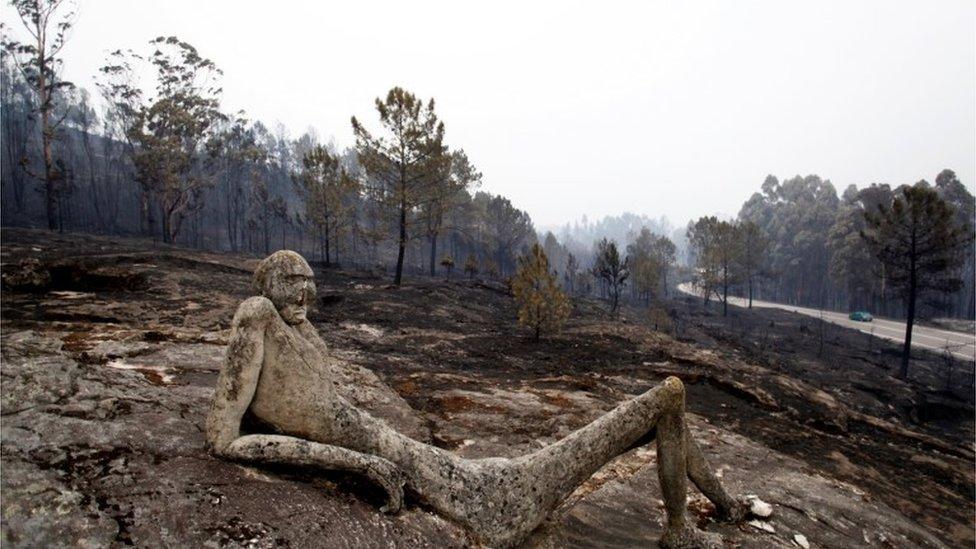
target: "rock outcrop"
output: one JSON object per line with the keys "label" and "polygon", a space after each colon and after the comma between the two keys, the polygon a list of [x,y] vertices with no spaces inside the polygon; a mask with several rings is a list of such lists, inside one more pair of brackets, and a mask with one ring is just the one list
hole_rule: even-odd
{"label": "rock outcrop", "polygon": [[[118,270],[142,273],[144,282],[129,288],[62,287],[41,292],[4,290],[0,408],[2,415],[2,542],[5,547],[135,546],[464,547],[473,543],[464,530],[409,499],[405,511],[392,517],[378,512],[385,494],[358,476],[291,468],[247,466],[215,460],[204,452],[203,427],[235,304],[248,292],[251,259],[167,249],[150,252],[146,243],[30,233],[5,233],[4,272],[27,255],[39,257],[40,265],[73,263],[68,250],[90,263],[99,252]],[[833,395],[817,396],[803,409],[803,380],[767,383],[755,395],[739,394],[735,381],[762,374],[758,367],[716,352],[705,353],[632,324],[618,330],[583,303],[565,334],[539,346],[502,327],[512,315],[506,295],[467,282],[418,284],[391,291],[380,280],[354,273],[327,273],[318,284],[326,301],[312,319],[337,357],[336,372],[362,389],[346,396],[408,434],[466,456],[516,455],[556,440],[672,373],[684,377],[689,385],[690,428],[730,492],[753,493],[773,507],[773,516],[754,525],[725,526],[712,521],[713,509],[701,496],[692,496],[689,507],[700,526],[744,547],[828,547],[884,547],[964,545],[972,536],[972,524],[938,508],[912,508],[910,494],[899,495],[873,488],[892,481],[886,464],[921,442],[882,430],[876,432],[891,455],[856,455],[864,421],[848,416],[848,431],[815,418],[848,408]],[[664,518],[652,445],[635,449],[610,463],[585,483],[527,543],[543,547],[654,547]],[[900,465],[933,472],[929,490],[949,494],[971,488],[970,458],[921,445],[914,453],[920,461]],[[768,431],[793,429],[806,447],[768,446]],[[809,457],[807,447],[815,442],[827,468]],[[64,241],[52,248],[49,237]]]}

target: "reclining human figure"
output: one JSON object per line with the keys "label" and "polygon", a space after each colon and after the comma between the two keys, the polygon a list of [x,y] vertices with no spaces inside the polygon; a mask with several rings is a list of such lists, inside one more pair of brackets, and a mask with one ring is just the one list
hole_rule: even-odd
{"label": "reclining human figure", "polygon": [[[729,496],[711,471],[684,423],[684,385],[674,376],[555,443],[518,458],[466,459],[406,437],[338,395],[326,359],[330,352],[306,317],[307,306],[314,298],[315,288],[312,269],[298,253],[280,250],[263,260],[255,272],[255,283],[262,295],[242,301],[235,315],[225,363],[218,379],[212,409],[207,421],[207,443],[214,455],[231,460],[302,465],[361,473],[382,486],[390,497],[384,511],[395,512],[401,509],[404,483],[440,513],[466,526],[490,546],[513,546],[526,538],[562,501],[604,464],[627,450],[656,438],[659,476],[668,520],[660,544],[665,547],[721,547],[719,535],[700,531],[686,517],[686,476],[715,504],[720,518],[739,521],[746,512],[745,504]],[[247,411],[282,434],[241,434],[241,421]]]}

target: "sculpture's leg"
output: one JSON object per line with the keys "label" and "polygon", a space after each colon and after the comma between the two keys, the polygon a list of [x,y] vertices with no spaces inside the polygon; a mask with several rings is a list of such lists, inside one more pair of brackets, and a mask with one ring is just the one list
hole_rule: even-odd
{"label": "sculpture's leg", "polygon": [[688,522],[686,511],[686,480],[688,472],[688,460],[689,438],[683,416],[683,411],[676,413],[672,412],[662,416],[657,424],[658,474],[667,515],[667,523],[660,543],[662,547],[670,549],[723,547],[722,538],[717,534],[703,532]]}
{"label": "sculpture's leg", "polygon": [[440,512],[466,524],[492,546],[507,546],[522,539],[544,520],[551,510],[603,465],[632,446],[652,429],[669,395],[683,393],[679,380],[673,379],[624,404],[563,439],[534,453],[514,459],[495,459],[468,460],[410,439],[390,428],[381,421],[351,406],[340,406],[333,424],[340,439],[328,442],[385,458],[401,468],[408,486]]}
{"label": "sculpture's leg", "polygon": [[658,438],[659,475],[668,513],[668,528],[661,542],[672,547],[710,547],[718,537],[701,532],[686,523],[685,477],[689,474],[710,498],[727,498],[717,480],[710,472],[701,453],[689,438],[684,422],[684,387],[676,377],[669,380],[630,400],[565,438],[534,453],[513,459],[468,460],[411,439],[386,426],[383,422],[351,406],[341,406],[333,424],[342,439],[334,442],[361,452],[378,455],[394,463],[402,469],[408,485],[439,511],[469,526],[493,546],[506,546],[522,539],[543,521],[553,509],[604,464],[656,433]]}
{"label": "sculpture's leg", "polygon": [[386,423],[345,402],[337,408],[334,420],[328,421],[335,426],[336,440],[330,442],[364,453],[379,456],[397,465],[401,470],[407,485],[427,503],[445,515],[466,524],[480,534],[489,513],[496,508],[493,501],[501,464],[509,463],[506,459],[467,460],[441,449],[414,440],[389,427]]}
{"label": "sculpture's leg", "polygon": [[686,479],[690,475],[695,483],[705,487],[704,492],[720,506],[724,501],[731,501],[709,469],[700,450],[691,439],[684,421],[685,395],[683,384],[673,377],[635,398],[625,402],[592,423],[550,446],[515,461],[524,462],[536,484],[529,493],[535,498],[539,510],[547,513],[601,467],[616,456],[656,435],[658,448],[658,473],[669,521],[661,544],[670,547],[709,547],[722,543],[719,536],[702,532],[686,521]]}
{"label": "sculpture's leg", "polygon": [[667,530],[682,530],[686,528],[686,485],[687,467],[686,452],[687,442],[682,419],[679,415],[673,413],[663,415],[658,422],[656,439],[658,460],[658,476],[667,515]]}
{"label": "sculpture's leg", "polygon": [[744,503],[736,500],[728,494],[707,463],[701,450],[690,434],[689,430],[685,427],[685,449],[687,457],[686,463],[688,476],[699,490],[715,505],[720,519],[734,522],[740,520],[746,516],[748,508]]}
{"label": "sculpture's leg", "polygon": [[589,424],[558,441],[533,453],[517,459],[532,471],[532,476],[544,481],[537,488],[539,501],[548,507],[555,507],[581,484],[609,461],[648,438],[653,431],[662,413],[683,389],[677,377],[669,380],[632,399],[626,401]]}

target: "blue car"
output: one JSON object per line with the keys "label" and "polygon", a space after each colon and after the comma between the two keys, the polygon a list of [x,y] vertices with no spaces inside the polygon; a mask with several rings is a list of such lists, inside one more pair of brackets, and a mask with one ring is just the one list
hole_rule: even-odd
{"label": "blue car", "polygon": [[857,311],[850,313],[849,317],[851,320],[863,322],[870,322],[873,320],[873,316],[869,313],[865,311]]}

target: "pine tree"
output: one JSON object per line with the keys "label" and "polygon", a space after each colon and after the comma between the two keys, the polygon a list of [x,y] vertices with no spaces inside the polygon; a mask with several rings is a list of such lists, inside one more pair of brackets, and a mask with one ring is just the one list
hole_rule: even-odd
{"label": "pine tree", "polygon": [[697,221],[689,224],[687,235],[689,246],[695,269],[694,284],[701,293],[706,306],[713,293],[718,295],[718,290],[721,286],[721,269],[715,251],[716,245],[718,218],[713,217],[702,217]]}
{"label": "pine tree", "polygon": [[919,295],[928,292],[954,292],[963,286],[959,276],[958,265],[964,258],[963,247],[972,241],[969,227],[956,221],[955,212],[926,182],[922,181],[913,186],[901,187],[890,208],[880,204],[876,211],[865,211],[866,228],[861,234],[877,257],[884,265],[887,279],[903,296],[906,308],[906,331],[899,375],[902,380],[907,378],[913,327],[916,314],[916,302]]}
{"label": "pine tree", "polygon": [[352,121],[359,161],[368,176],[381,187],[375,191],[395,216],[398,233],[398,252],[394,282],[397,286],[401,285],[405,252],[407,247],[409,214],[430,199],[430,191],[438,171],[444,168],[445,150],[443,143],[444,127],[434,112],[434,99],[425,104],[413,94],[396,86],[389,91],[385,100],[377,98],[375,102],[384,133],[374,136],[353,116]]}
{"label": "pine tree", "polygon": [[568,253],[565,270],[563,275],[570,293],[575,295],[576,291],[576,282],[580,268],[578,261],[572,253]]}
{"label": "pine tree", "polygon": [[558,330],[569,316],[571,306],[569,300],[559,287],[556,277],[549,269],[549,262],[542,247],[538,244],[534,244],[529,253],[518,259],[518,269],[511,282],[512,291],[519,306],[518,317],[519,324],[533,331],[535,339],[539,339],[542,332],[553,332]]}
{"label": "pine tree", "polygon": [[435,262],[438,238],[444,228],[445,218],[467,194],[468,189],[479,184],[482,176],[475,168],[463,150],[448,152],[446,148],[440,157],[435,168],[425,197],[419,204],[419,213],[424,223],[424,227],[430,246],[429,264],[430,276],[435,276]]}
{"label": "pine tree", "polygon": [[748,290],[748,307],[752,309],[755,279],[762,273],[768,241],[757,224],[749,221],[743,221],[736,226],[740,246],[738,255],[735,260],[739,274],[738,278],[746,282]]}
{"label": "pine tree", "polygon": [[633,243],[627,245],[627,254],[633,275],[633,286],[638,299],[644,299],[647,305],[659,287],[661,271],[661,266],[652,248],[655,237],[647,227],[643,227]]}
{"label": "pine tree", "polygon": [[298,189],[305,201],[306,209],[306,218],[315,226],[322,237],[321,241],[323,258],[327,266],[332,264],[332,249],[337,240],[338,232],[351,222],[352,206],[349,200],[359,192],[359,184],[354,178],[350,177],[342,166],[339,157],[332,154],[323,145],[316,145],[302,156],[302,170],[292,175]]}
{"label": "pine tree", "polygon": [[616,314],[619,304],[619,298],[625,284],[631,273],[631,266],[628,258],[621,258],[615,241],[604,238],[598,243],[594,266],[592,270],[593,275],[605,283],[609,293],[611,304],[611,314]]}
{"label": "pine tree", "polygon": [[447,274],[447,278],[449,279],[455,264],[453,257],[448,254],[441,257],[440,264],[444,268]]}
{"label": "pine tree", "polygon": [[473,254],[469,254],[466,259],[463,267],[466,274],[471,278],[478,274],[478,263],[476,258]]}
{"label": "pine tree", "polygon": [[742,242],[741,233],[738,225],[712,217],[702,217],[691,226],[688,233],[688,238],[695,255],[697,272],[696,283],[703,292],[706,303],[710,294],[715,293],[720,289],[723,302],[723,316],[727,316],[728,308],[728,296],[730,287],[737,282],[739,271],[737,267],[741,257]]}

